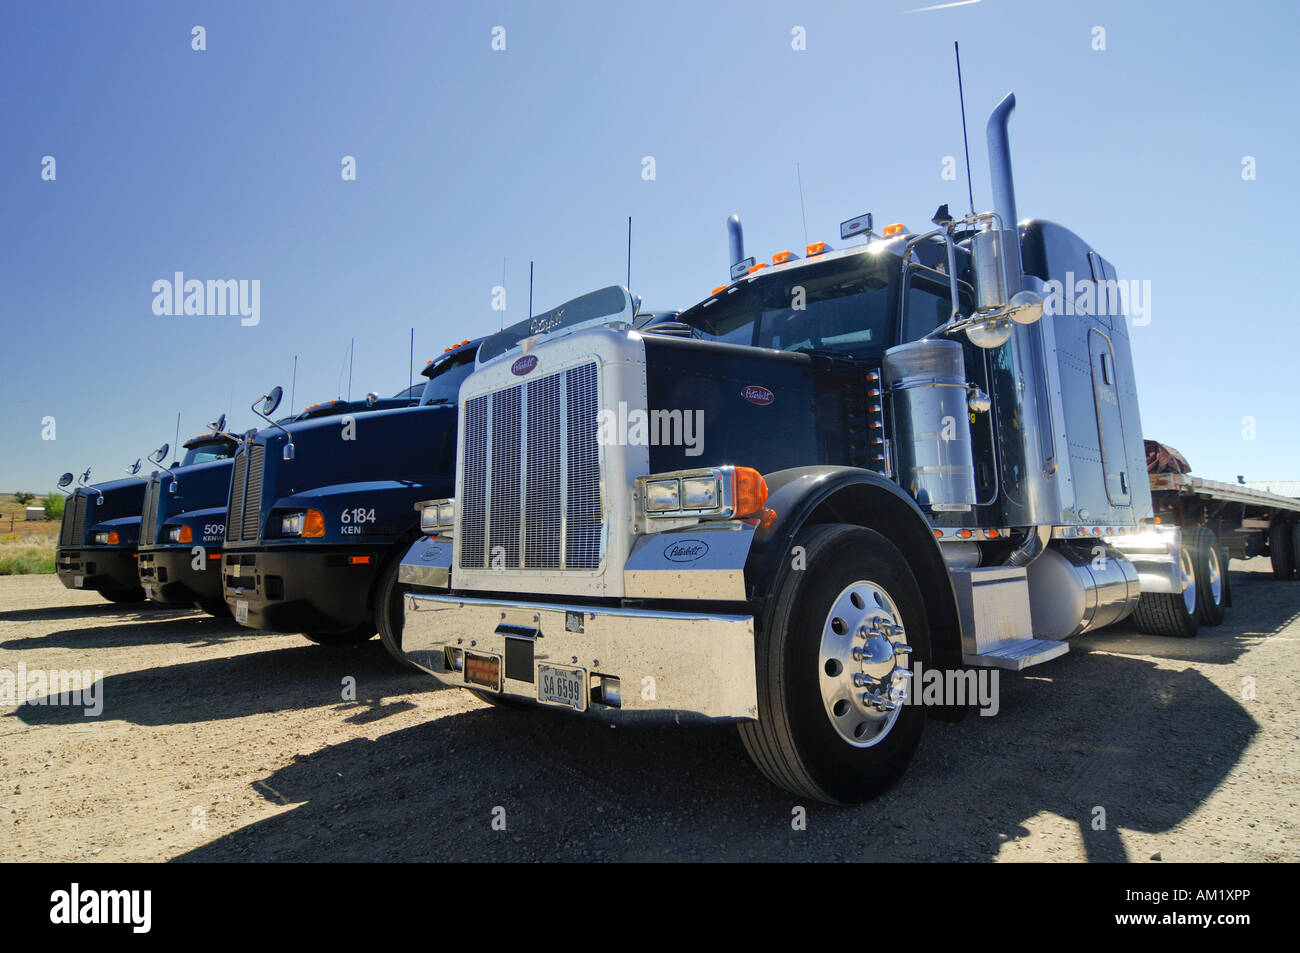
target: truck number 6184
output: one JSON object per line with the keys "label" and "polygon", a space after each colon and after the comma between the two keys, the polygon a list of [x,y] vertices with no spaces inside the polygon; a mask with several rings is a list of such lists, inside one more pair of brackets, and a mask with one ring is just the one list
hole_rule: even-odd
{"label": "truck number 6184", "polygon": [[373,523],[377,522],[374,508],[367,509],[363,507],[349,509],[344,509],[341,514],[341,522],[345,524],[355,523],[356,524]]}

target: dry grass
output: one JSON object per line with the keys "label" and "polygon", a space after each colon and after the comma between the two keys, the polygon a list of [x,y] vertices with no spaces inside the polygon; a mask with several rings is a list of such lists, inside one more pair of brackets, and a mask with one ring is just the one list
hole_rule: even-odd
{"label": "dry grass", "polygon": [[53,573],[55,569],[55,551],[58,537],[49,533],[50,527],[57,524],[46,523],[35,525],[44,527],[46,533],[42,536],[34,532],[20,535],[0,532],[0,576],[41,573]]}

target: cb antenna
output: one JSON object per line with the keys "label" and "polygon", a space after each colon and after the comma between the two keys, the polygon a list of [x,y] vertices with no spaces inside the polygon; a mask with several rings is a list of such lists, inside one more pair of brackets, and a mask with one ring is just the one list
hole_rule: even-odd
{"label": "cb antenna", "polygon": [[530,321],[533,315],[533,282],[534,262],[530,260],[530,272],[529,295],[529,310],[528,314]]}
{"label": "cb antenna", "polygon": [[628,216],[628,232],[627,255],[627,282],[626,287],[630,290],[630,276],[631,254],[632,232],[632,217]]}
{"label": "cb antenna", "polygon": [[960,63],[959,43],[954,40],[954,48],[956,61],[959,95],[963,132],[963,137],[968,185],[968,192],[970,207],[970,214],[974,215],[973,189],[971,177],[971,170],[966,118],[964,106],[964,95]]}
{"label": "cb antenna", "polygon": [[805,245],[808,244],[808,236],[806,224],[806,213],[802,183],[801,172],[799,163],[796,163],[796,168],[801,208],[801,214],[805,241]]}

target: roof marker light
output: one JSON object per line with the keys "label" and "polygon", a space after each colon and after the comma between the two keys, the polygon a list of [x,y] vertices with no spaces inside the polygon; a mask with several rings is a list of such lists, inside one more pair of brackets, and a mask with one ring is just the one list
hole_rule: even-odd
{"label": "roof marker light", "polygon": [[806,246],[806,256],[811,257],[822,254],[833,249],[824,241],[811,243]]}
{"label": "roof marker light", "polygon": [[766,262],[760,262],[749,267],[748,272],[749,274],[753,274],[769,266]]}
{"label": "roof marker light", "polygon": [[904,223],[895,223],[886,226],[883,230],[883,236],[887,238],[903,232],[904,230]]}
{"label": "roof marker light", "polygon": [[774,265],[782,264],[794,260],[798,260],[798,257],[793,252],[786,250],[773,254],[772,263]]}

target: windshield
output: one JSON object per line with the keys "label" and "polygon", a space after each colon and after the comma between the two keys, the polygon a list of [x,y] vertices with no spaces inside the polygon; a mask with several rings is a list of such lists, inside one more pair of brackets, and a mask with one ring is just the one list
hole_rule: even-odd
{"label": "windshield", "polygon": [[195,445],[187,450],[181,462],[181,466],[189,466],[228,458],[233,456],[234,446],[231,442],[223,440],[214,442]]}
{"label": "windshield", "polygon": [[423,385],[424,389],[420,399],[420,406],[439,405],[456,406],[461,383],[473,371],[475,352],[473,348],[467,348],[465,352],[445,361],[433,369],[431,378]]}
{"label": "windshield", "polygon": [[619,286],[611,286],[571,300],[556,308],[523,321],[487,338],[480,347],[478,354],[479,363],[483,363],[508,351],[525,338],[563,328],[571,328],[587,322],[624,320],[630,323],[633,317],[630,297],[625,289]]}
{"label": "windshield", "polygon": [[715,341],[792,351],[830,351],[856,357],[879,356],[892,342],[895,308],[890,285],[898,273],[899,262],[895,256],[865,254],[828,261],[762,277],[683,312],[679,320],[696,328]]}

